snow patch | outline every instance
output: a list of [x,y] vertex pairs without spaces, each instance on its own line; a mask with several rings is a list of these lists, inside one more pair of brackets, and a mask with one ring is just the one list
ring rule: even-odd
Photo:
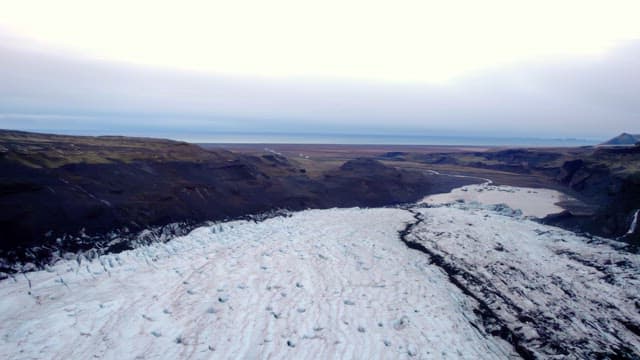
[[632,221],[628,230],[627,234],[630,235],[635,233],[637,228],[638,218],[640,214],[640,208],[638,211],[637,209],[633,216]]

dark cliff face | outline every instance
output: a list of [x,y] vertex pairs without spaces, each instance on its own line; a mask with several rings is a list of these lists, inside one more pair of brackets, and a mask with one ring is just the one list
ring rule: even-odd
[[[178,222],[196,223],[209,220],[222,220],[279,209],[299,210],[303,209],[354,206],[380,206],[415,201],[428,193],[433,179],[419,172],[401,171],[373,160],[358,159],[347,162],[340,167],[327,172],[320,178],[310,178],[303,169],[295,166],[284,157],[277,155],[249,156],[221,150],[209,151],[194,145],[163,140],[122,138],[86,138],[6,132],[0,132],[0,144],[4,149],[0,156],[0,258],[19,260],[29,259],[35,246],[41,253],[35,257],[44,258],[54,249],[73,251],[91,248],[92,240],[114,231],[136,232],[154,226]],[[65,234],[74,236],[76,240],[66,241]],[[448,185],[438,184],[439,191]]]
[[640,159],[640,146],[635,148],[599,149],[587,156],[577,159],[566,161],[558,171],[557,180],[582,196],[588,201],[597,205],[597,209],[592,215],[586,216],[552,218],[549,222],[561,225],[570,224],[575,227],[595,234],[610,237],[619,237],[635,245],[640,245],[640,236],[636,234],[626,235],[635,213],[640,207],[640,169],[635,169]]
[[[640,208],[640,177],[636,175],[622,177],[614,175],[601,168],[592,169],[583,167],[567,180],[566,184],[580,193],[588,196],[601,204],[594,215],[573,220],[585,230],[595,234],[611,237],[622,237],[627,231],[632,221],[633,214]],[[640,238],[636,237],[626,239],[640,246]]]
[[293,194],[297,191],[295,182],[289,179],[298,176],[292,169],[288,175],[272,179],[258,168],[264,165],[259,159],[238,159],[231,162],[214,162],[192,163],[184,161],[161,162],[143,161],[128,163],[96,164],[72,164],[53,169],[36,169],[0,161],[2,176],[0,183],[0,228],[2,232],[2,248],[9,249],[19,245],[47,242],[65,233],[74,234],[82,230],[91,234],[105,232],[125,227],[134,231],[150,226],[185,220],[196,221],[238,216],[246,213],[266,210],[270,204],[287,206],[291,201],[276,194],[287,186]]

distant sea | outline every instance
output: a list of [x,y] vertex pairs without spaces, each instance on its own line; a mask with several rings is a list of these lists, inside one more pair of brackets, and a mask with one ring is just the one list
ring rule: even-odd
[[269,143],[273,144],[280,143],[309,144],[360,144],[383,145],[457,145],[480,146],[519,146],[542,147],[571,147],[591,145],[595,145],[603,141],[599,139],[559,138],[490,137],[472,136],[436,136],[414,135],[388,135],[366,134],[284,134],[262,133],[251,134],[245,133],[229,133],[209,134],[180,138],[183,140],[198,143]]
[[91,136],[108,135],[138,136],[147,137],[166,138],[196,143],[231,143],[240,144],[244,143],[265,144],[333,144],[376,145],[422,145],[457,146],[461,145],[474,146],[516,146],[539,147],[571,147],[595,145],[605,141],[605,139],[586,138],[562,138],[487,136],[467,136],[404,134],[356,134],[334,133],[282,133],[260,132],[213,132],[209,130],[197,133],[181,130],[175,132],[146,130],[130,131],[92,131],[50,129],[41,129],[35,131],[50,133],[59,133],[71,135],[87,135]]

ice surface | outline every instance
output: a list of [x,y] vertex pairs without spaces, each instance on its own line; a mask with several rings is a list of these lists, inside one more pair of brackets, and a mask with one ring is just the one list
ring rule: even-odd
[[567,196],[557,191],[549,189],[506,186],[497,186],[486,183],[484,184],[466,186],[454,189],[448,193],[431,195],[424,198],[421,202],[431,205],[439,205],[457,202],[457,201],[472,202],[477,202],[486,205],[490,205],[505,204],[514,209],[521,210],[524,216],[528,216],[540,218],[550,214],[558,213],[564,210],[555,203],[567,198]]
[[274,218],[258,223],[240,221],[199,228],[188,235],[163,244],[154,244],[115,255],[107,255],[93,261],[71,261],[59,263],[47,271],[33,272],[0,282],[0,358],[116,359],[151,358],[173,359],[184,358],[362,358],[461,358],[474,359],[505,358],[514,352],[506,342],[485,334],[473,310],[475,303],[449,282],[446,276],[421,253],[408,249],[398,238],[397,232],[412,218],[409,212],[399,209],[331,209],[299,212],[288,218]]
[[[407,358],[430,359],[507,359],[530,353],[539,358],[578,358],[637,357],[640,352],[640,257],[617,249],[615,243],[602,239],[581,237],[566,231],[484,209],[460,204],[435,208],[309,210],[260,222],[237,221],[202,227],[166,243],[157,243],[91,260],[62,261],[46,270],[16,275],[0,282],[0,359],[50,358],[55,359],[181,359],[185,358],[390,359]],[[403,237],[424,247],[420,251],[408,248],[398,234],[402,229]]]
[[515,334],[520,337],[521,343],[540,358],[559,356],[573,358],[599,358],[606,353],[610,357],[616,354],[638,359],[640,355],[640,255],[619,251],[615,242],[597,238],[588,239],[560,229],[542,225],[532,221],[502,216],[486,210],[453,207],[419,209],[424,221],[414,227],[408,238],[423,245],[455,270],[455,277],[469,290],[484,301]]

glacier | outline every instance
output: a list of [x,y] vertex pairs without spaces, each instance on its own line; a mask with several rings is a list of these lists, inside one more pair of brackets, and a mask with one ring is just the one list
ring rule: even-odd
[[623,251],[613,240],[581,236],[520,217],[506,216],[490,209],[459,204],[436,206],[414,205],[393,208],[308,210],[259,221],[234,221],[203,226],[168,242],[149,244],[117,254],[102,255],[93,259],[62,260],[40,271],[16,274],[0,282],[0,358],[109,359],[245,358],[472,359],[637,357],[640,352],[640,256]]

